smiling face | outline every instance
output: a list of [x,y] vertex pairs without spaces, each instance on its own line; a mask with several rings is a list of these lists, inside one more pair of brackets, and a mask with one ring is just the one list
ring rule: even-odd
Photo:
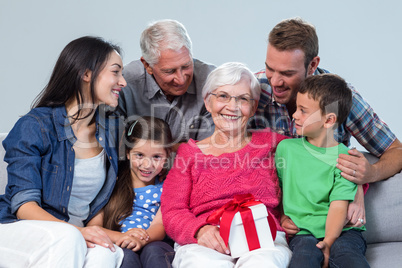
[[115,107],[118,105],[118,100],[120,91],[126,86],[126,82],[122,75],[123,64],[120,55],[114,50],[110,55],[110,56],[101,72],[99,74],[96,81],[95,88],[95,94],[97,99],[95,102],[96,104],[103,103],[110,106]]
[[327,130],[323,127],[326,121],[326,116],[322,114],[319,104],[319,102],[309,97],[307,93],[305,94],[297,93],[297,99],[296,103],[297,105],[297,109],[293,116],[295,121],[295,125],[296,131],[298,135],[306,136],[310,138],[316,138],[322,135]]
[[295,102],[297,93],[301,83],[311,71],[307,73],[305,66],[305,56],[303,51],[299,49],[280,51],[271,45],[269,44],[267,49],[266,66],[266,75],[272,88],[273,93],[277,102],[281,104],[287,104],[290,102]]
[[207,109],[211,114],[215,125],[215,131],[221,131],[225,132],[232,131],[232,133],[240,131],[246,131],[248,119],[255,114],[257,104],[254,99],[248,104],[241,104],[241,102],[236,100],[232,97],[228,103],[218,101],[218,96],[223,93],[224,93],[230,96],[245,96],[251,99],[250,83],[248,79],[242,79],[240,82],[234,85],[224,85],[211,92],[218,95],[210,95],[205,101],[205,105]]
[[167,158],[167,154],[161,143],[155,141],[149,140],[140,139],[136,141],[134,146],[127,155],[127,156],[130,161],[131,172],[131,176],[133,180],[133,187],[137,188],[140,187],[146,187],[144,186],[155,184],[155,177],[160,174],[163,168]]
[[157,83],[166,96],[171,99],[177,96],[183,95],[187,90],[192,81],[193,77],[193,60],[187,48],[183,47],[177,51],[169,49],[161,51],[158,63],[151,67],[143,58],[141,59],[147,71],[151,75],[153,75]]

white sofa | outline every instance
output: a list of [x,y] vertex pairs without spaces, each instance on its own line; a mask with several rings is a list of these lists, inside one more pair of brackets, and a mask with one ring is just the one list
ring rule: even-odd
[[[394,176],[383,181],[371,184],[369,189],[365,197],[366,215],[367,224],[366,225],[367,231],[363,234],[366,238],[368,246],[366,256],[372,268],[395,267],[400,267],[402,262],[402,174],[399,173]],[[1,143],[7,134],[0,134],[0,194],[3,194],[7,179],[6,163],[3,161],[4,157],[4,149]],[[376,162],[378,159],[372,155],[366,154],[367,159],[372,163]]]

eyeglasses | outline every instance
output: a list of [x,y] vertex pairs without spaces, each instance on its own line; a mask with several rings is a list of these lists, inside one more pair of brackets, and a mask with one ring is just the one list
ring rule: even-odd
[[249,105],[254,99],[249,97],[248,95],[231,96],[228,94],[224,92],[220,92],[218,93],[209,93],[210,95],[214,95],[217,99],[217,101],[224,103],[228,103],[230,102],[233,97],[237,103],[240,103],[240,105]]

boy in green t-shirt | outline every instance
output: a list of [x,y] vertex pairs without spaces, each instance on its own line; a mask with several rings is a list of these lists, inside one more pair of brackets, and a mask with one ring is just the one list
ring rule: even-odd
[[339,144],[334,137],[334,129],[342,124],[350,112],[352,101],[352,94],[345,81],[337,75],[331,74],[322,74],[308,77],[302,84],[297,94],[296,111],[293,115],[295,127],[298,135],[304,136],[304,138],[283,140],[278,146],[275,157],[277,170],[283,192],[283,215],[281,223],[290,219],[298,228],[297,234],[289,239],[289,246],[293,253],[289,267],[343,267],[370,267],[365,257],[366,244],[361,232],[365,230],[364,226],[359,227],[344,227],[346,219],[349,201],[354,199],[357,189],[357,185],[343,178],[340,170],[336,168],[336,160],[340,153],[347,153],[348,149],[343,143]]

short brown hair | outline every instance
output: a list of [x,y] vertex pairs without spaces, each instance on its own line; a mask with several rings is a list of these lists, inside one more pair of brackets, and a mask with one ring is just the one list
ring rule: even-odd
[[318,37],[316,33],[315,27],[311,24],[305,21],[300,18],[292,18],[284,20],[279,23],[273,28],[269,34],[268,41],[270,45],[271,45],[280,51],[300,49],[304,52],[305,56],[305,65],[306,71],[309,64],[313,59],[314,57],[318,56],[319,46],[318,41]]
[[319,102],[320,109],[322,114],[335,113],[337,116],[337,123],[341,124],[345,121],[349,114],[352,104],[352,93],[345,80],[338,76],[338,75],[326,73],[326,74],[313,75],[306,78],[302,83],[298,92],[303,94],[307,93],[310,97]]

